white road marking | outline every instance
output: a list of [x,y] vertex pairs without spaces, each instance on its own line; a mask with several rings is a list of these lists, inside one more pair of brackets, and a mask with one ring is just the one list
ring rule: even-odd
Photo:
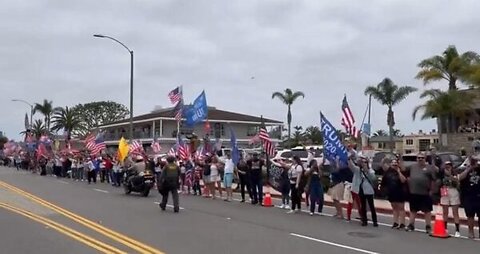
[[[174,208],[173,205],[167,204],[166,206],[170,208]],[[152,203],[156,203],[154,204],[158,205],[161,203],[156,201]],[[185,210],[185,208],[181,207],[178,208],[181,210]]]
[[56,180],[59,182],[64,184],[68,184],[70,183],[62,180]]
[[109,192],[105,190],[93,188],[95,189],[92,190],[104,193],[109,193]]
[[313,241],[329,245],[337,247],[351,250],[363,253],[370,254],[380,254],[377,252],[375,252],[358,248],[353,247],[336,243],[323,240],[319,239],[294,233],[290,233],[291,236],[297,237]]

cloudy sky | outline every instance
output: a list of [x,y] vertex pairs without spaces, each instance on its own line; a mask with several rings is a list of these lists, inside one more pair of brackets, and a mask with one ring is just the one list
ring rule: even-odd
[[[224,109],[286,121],[286,107],[276,100],[271,99],[272,92],[288,88],[305,92],[306,97],[293,105],[293,125],[318,125],[320,109],[335,125],[340,126],[342,96],[346,93],[358,123],[362,120],[368,99],[362,94],[366,86],[378,84],[384,77],[389,77],[399,85],[411,85],[424,90],[422,82],[414,79],[418,61],[442,52],[449,44],[455,44],[460,51],[473,50],[479,52],[480,26],[480,0],[438,0],[300,1],[241,0],[237,1],[189,1],[173,0],[137,1],[117,0],[105,1],[91,0],[73,1],[18,0],[2,2],[0,10],[0,130],[14,138],[19,138],[27,106],[10,100],[16,98],[39,103],[45,98],[53,101],[55,106],[67,106],[101,100],[111,100],[129,105],[129,56],[126,50],[109,40],[94,38],[92,34],[99,33],[116,37],[135,51],[135,89],[134,115],[147,113],[157,105],[169,106],[166,95],[174,86],[183,85],[186,100],[191,101],[204,89],[209,105]],[[411,115],[413,107],[421,103],[416,92],[396,108],[397,127],[405,133],[436,128],[433,120],[412,122]],[[375,102],[372,113],[373,130],[386,129],[386,109]],[[445,88],[447,84],[439,82],[436,86]]]

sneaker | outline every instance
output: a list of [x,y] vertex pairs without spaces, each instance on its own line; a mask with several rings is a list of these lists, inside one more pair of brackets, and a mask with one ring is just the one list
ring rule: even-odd
[[401,224],[396,228],[400,230],[405,229],[405,225],[403,224]]
[[410,224],[406,227],[406,231],[410,231],[409,232],[411,231],[415,231],[415,229],[413,225],[411,224]]
[[245,199],[242,199],[240,202],[244,203],[245,201]]
[[377,222],[373,222],[373,226],[376,227],[378,227],[379,226]]
[[457,237],[461,237],[461,236],[460,232],[456,231],[454,235],[454,237],[459,238]]
[[367,226],[369,224],[366,222],[362,222],[361,225],[363,227]]
[[288,214],[296,213],[296,210],[291,210],[286,213]]
[[285,205],[283,203],[280,207],[280,209],[284,209],[285,207]]
[[399,226],[399,224],[398,223],[394,223],[391,228],[394,229],[394,228],[398,228]]
[[430,234],[431,232],[431,226],[427,225],[425,228],[426,234]]
[[290,210],[290,206],[289,205],[285,205],[284,209],[288,210],[289,208]]
[[311,217],[312,216],[315,214],[311,212],[309,213]]

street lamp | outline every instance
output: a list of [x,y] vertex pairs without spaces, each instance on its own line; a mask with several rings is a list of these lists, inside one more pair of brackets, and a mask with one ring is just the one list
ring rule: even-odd
[[131,60],[130,68],[130,107],[129,136],[129,141],[132,142],[133,138],[133,72],[134,54],[133,50],[131,50],[124,44],[118,40],[112,37],[104,35],[99,34],[95,34],[92,36],[99,38],[104,38],[112,40],[123,46],[129,53],[130,55],[130,62]]
[[30,103],[24,100],[18,99],[12,99],[12,101],[17,102],[21,102],[26,104],[30,106],[30,130],[33,126],[33,116],[34,106]]

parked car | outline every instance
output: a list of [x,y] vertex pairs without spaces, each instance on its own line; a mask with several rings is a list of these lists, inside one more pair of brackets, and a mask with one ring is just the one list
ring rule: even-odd
[[[452,152],[439,152],[435,154],[439,157],[438,158],[437,164],[443,165],[446,161],[451,161],[454,168],[459,168],[462,164],[464,162],[460,155],[456,153]],[[416,154],[406,154],[402,156],[403,164],[405,168],[409,168],[411,166],[416,163],[417,159],[416,160],[417,156]],[[426,160],[430,162],[432,161],[431,155],[426,155]]]
[[376,175],[383,175],[382,161],[385,159],[391,159],[389,160],[396,159],[396,155],[394,153],[388,152],[378,152],[374,154],[371,160],[371,166],[373,170],[374,170]]
[[[290,159],[295,155],[299,157],[303,163],[305,168],[307,165],[308,153],[309,151],[303,147],[301,148],[286,149],[278,151],[275,157],[273,158],[278,159],[282,158],[286,159]],[[315,154],[314,155],[314,160],[315,158],[320,166],[323,162],[323,150],[318,149],[314,149]]]

